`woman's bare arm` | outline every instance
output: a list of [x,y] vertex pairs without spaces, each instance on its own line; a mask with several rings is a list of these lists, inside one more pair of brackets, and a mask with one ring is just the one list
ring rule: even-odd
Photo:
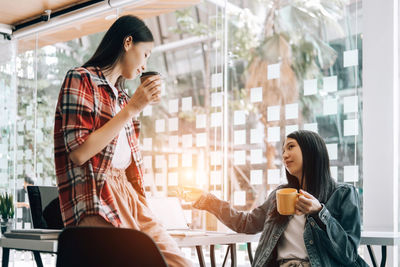
[[83,144],[69,154],[71,161],[80,166],[98,153],[111,142],[113,138],[115,138],[124,126],[130,120],[135,116],[138,115],[145,106],[151,103],[157,103],[160,99],[160,95],[161,91],[160,87],[161,83],[159,76],[149,77],[144,83],[142,83],[138,88],[126,106],[115,116],[100,128],[91,133]]

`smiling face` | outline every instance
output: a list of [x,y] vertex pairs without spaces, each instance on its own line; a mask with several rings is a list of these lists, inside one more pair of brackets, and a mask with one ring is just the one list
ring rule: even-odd
[[125,53],[122,58],[120,63],[121,71],[121,75],[126,79],[133,79],[146,69],[147,61],[149,57],[154,46],[154,42],[144,42],[132,43],[132,37],[128,36],[124,42]]
[[282,154],[283,152],[283,159],[285,166],[286,170],[292,175],[298,178],[299,182],[300,183],[301,183],[301,179],[303,167],[303,160],[301,148],[296,140],[291,138],[287,138],[284,144]]

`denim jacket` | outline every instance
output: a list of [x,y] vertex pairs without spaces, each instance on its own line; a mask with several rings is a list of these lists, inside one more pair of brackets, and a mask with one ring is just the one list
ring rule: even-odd
[[[311,215],[306,215],[306,221],[303,235],[311,266],[313,267],[368,266],[364,260],[358,255],[357,250],[360,243],[361,227],[359,205],[359,198],[355,187],[348,184],[339,184],[319,213]],[[267,266],[277,266],[276,261],[277,245],[292,216],[287,216],[284,222],[278,223],[269,216],[274,206],[273,201],[276,195],[276,190],[274,190],[263,204],[249,212],[238,211],[231,207],[228,202],[220,200],[211,194],[204,194],[193,206],[196,208],[206,210],[213,214],[228,227],[239,233],[243,233],[254,234],[262,231],[261,235],[252,266],[262,267]]]

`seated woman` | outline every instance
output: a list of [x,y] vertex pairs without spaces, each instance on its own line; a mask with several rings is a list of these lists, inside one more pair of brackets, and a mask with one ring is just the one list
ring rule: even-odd
[[[304,267],[313,266],[329,267],[348,266],[368,266],[357,252],[360,241],[361,229],[359,199],[356,188],[349,184],[338,184],[331,178],[327,148],[322,138],[316,133],[309,131],[298,131],[288,135],[283,146],[283,159],[288,183],[280,186],[270,194],[265,203],[250,212],[241,212],[234,209],[225,201],[220,200],[213,195],[196,188],[186,188],[180,195],[188,201],[195,201],[193,207],[209,211],[227,226],[236,232],[253,234],[263,231],[255,255],[253,266],[294,266],[300,266]],[[285,216],[278,213],[276,201],[276,190],[282,188],[296,188],[303,194],[298,197],[295,208],[295,215]]]

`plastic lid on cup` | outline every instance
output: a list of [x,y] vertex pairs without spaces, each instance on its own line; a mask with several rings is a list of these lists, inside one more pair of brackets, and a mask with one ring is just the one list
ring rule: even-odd
[[162,75],[158,72],[156,71],[146,71],[148,72],[143,72],[140,77],[142,78],[143,77],[155,75]]

